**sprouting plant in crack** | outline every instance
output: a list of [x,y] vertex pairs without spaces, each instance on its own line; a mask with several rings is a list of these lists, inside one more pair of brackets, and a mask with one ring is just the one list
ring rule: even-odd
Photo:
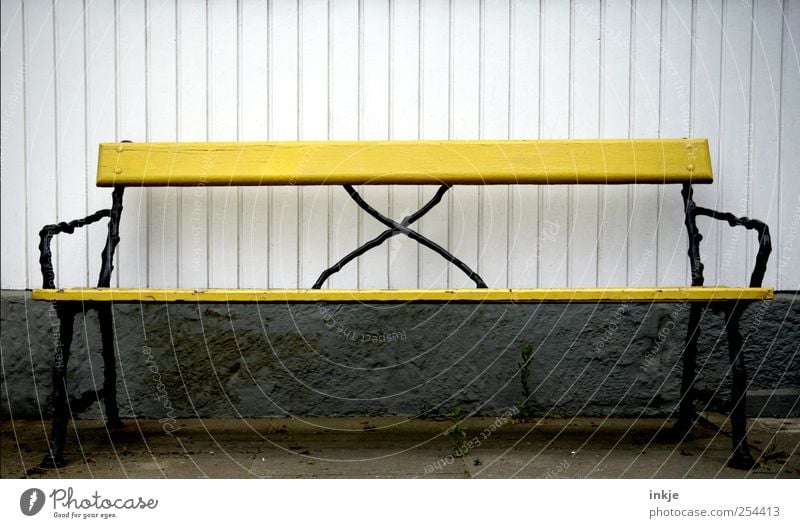
[[447,416],[451,419],[452,424],[448,429],[446,434],[451,440],[453,444],[453,455],[456,457],[462,457],[466,452],[466,441],[467,437],[466,432],[462,429],[461,424],[463,420],[463,412],[459,405],[455,405],[448,411]]
[[531,393],[529,385],[530,368],[530,364],[533,357],[533,347],[527,343],[523,345],[520,353],[521,361],[518,365],[520,372],[523,399],[517,403],[517,408],[521,417],[526,418],[532,416],[531,402]]

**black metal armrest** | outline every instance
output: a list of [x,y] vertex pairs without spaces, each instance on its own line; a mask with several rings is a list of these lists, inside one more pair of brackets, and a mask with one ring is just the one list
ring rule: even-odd
[[115,249],[119,241],[119,221],[122,210],[122,203],[123,187],[115,187],[112,196],[112,208],[100,210],[84,218],[78,219],[72,221],[46,225],[39,232],[40,241],[39,248],[40,256],[39,260],[43,281],[43,289],[55,289],[55,276],[52,263],[52,256],[50,246],[51,241],[54,236],[61,233],[72,234],[76,228],[80,228],[98,221],[109,216],[108,236],[102,255],[102,264],[98,287],[110,287],[110,278],[113,267],[112,261]]
[[756,261],[751,275],[749,287],[761,287],[770,254],[772,249],[770,233],[767,224],[759,220],[746,217],[738,217],[728,212],[721,212],[698,206],[694,202],[691,184],[684,184],[682,192],[685,208],[685,221],[689,236],[689,256],[692,267],[692,286],[702,286],[704,281],[703,274],[703,265],[700,259],[699,245],[702,238],[696,224],[696,217],[700,215],[727,222],[731,227],[742,226],[749,230],[755,230],[758,234],[759,247],[756,257]]
[[46,225],[40,230],[39,235],[40,239],[39,250],[40,256],[39,260],[43,281],[43,288],[48,289],[55,289],[55,276],[52,263],[52,256],[50,246],[51,240],[55,235],[63,233],[72,234],[76,229],[98,221],[103,218],[110,216],[110,209],[102,209],[93,214],[81,219],[77,219],[69,222],[61,222],[57,224]]

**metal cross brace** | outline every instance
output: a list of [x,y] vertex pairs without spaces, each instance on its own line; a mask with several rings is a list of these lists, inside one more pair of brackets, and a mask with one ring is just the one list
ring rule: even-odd
[[389,228],[376,237],[368,241],[348,254],[335,264],[323,272],[312,287],[314,289],[320,289],[324,283],[330,276],[339,271],[348,263],[369,250],[377,247],[390,238],[398,234],[403,234],[420,244],[432,250],[457,267],[475,282],[477,288],[488,288],[481,277],[467,265],[438,244],[408,227],[427,213],[440,202],[446,192],[450,189],[451,185],[441,185],[435,195],[419,210],[403,219],[400,223],[383,215],[368,204],[351,185],[343,185],[344,189],[348,194],[361,208]]

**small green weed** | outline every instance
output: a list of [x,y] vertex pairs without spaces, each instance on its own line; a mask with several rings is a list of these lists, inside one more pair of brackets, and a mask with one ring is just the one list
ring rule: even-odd
[[453,444],[453,455],[456,457],[462,457],[466,452],[467,435],[461,426],[463,419],[463,412],[459,405],[455,405],[448,411],[447,416],[451,419],[452,424],[448,429],[446,434],[451,440]]

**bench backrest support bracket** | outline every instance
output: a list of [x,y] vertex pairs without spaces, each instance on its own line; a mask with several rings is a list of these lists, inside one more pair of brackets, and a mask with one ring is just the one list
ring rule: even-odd
[[116,247],[120,241],[119,230],[120,220],[123,207],[122,203],[124,188],[123,186],[116,186],[112,193],[112,207],[110,211],[108,227],[108,233],[105,245],[101,255],[102,259],[101,269],[98,284],[99,288],[110,287],[111,277],[113,269],[113,260]]

